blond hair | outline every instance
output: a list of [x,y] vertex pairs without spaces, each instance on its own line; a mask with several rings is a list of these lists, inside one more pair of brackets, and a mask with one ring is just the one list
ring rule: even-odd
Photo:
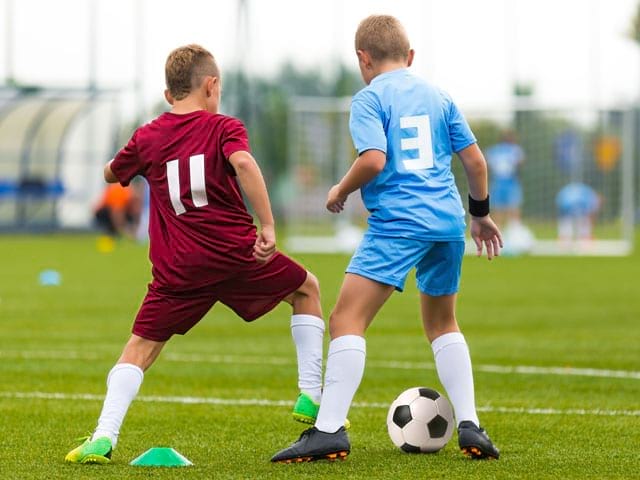
[[212,76],[219,77],[219,71],[213,55],[207,50],[201,46],[196,44],[190,44],[175,49],[168,56],[165,66],[165,75],[167,88],[172,97],[176,100],[182,100],[194,89],[200,86],[202,81],[205,76]]
[[360,22],[355,37],[355,46],[356,50],[362,50],[367,52],[374,61],[393,60],[406,60],[408,57],[410,46],[406,32],[402,24],[395,17],[387,15],[371,15]]

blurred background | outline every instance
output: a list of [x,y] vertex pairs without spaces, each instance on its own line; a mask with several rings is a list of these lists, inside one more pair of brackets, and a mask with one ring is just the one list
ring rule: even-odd
[[[374,12],[396,15],[406,27],[417,58],[411,70],[448,91],[466,115],[489,162],[493,210],[506,235],[506,254],[627,255],[633,248],[634,226],[640,218],[640,3],[636,0],[483,0],[367,0],[308,2],[289,0],[232,0],[171,2],[163,0],[0,0],[0,232],[101,231],[111,236],[125,235],[144,240],[146,200],[144,181],[125,192],[105,191],[101,168],[128,139],[136,128],[168,108],[163,98],[165,58],[172,48],[195,41],[212,51],[223,71],[223,113],[239,117],[248,126],[253,150],[266,178],[277,218],[290,251],[350,251],[357,243],[367,218],[357,195],[352,196],[346,216],[331,216],[323,209],[327,190],[345,172],[355,155],[348,132],[349,98],[364,86],[357,70],[353,39],[359,20]],[[458,174],[460,193],[466,197],[465,177]],[[457,161],[453,171],[462,173]]]

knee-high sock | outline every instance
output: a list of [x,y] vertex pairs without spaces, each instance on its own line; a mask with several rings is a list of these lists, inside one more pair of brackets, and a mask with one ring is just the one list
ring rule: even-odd
[[333,433],[343,426],[352,401],[362,379],[364,371],[366,354],[366,343],[363,337],[355,335],[346,335],[332,340],[329,347],[324,388],[319,412],[315,425],[321,431]]
[[458,332],[444,334],[438,337],[432,343],[432,347],[438,376],[453,406],[457,423],[467,420],[479,425],[475,404],[474,385],[470,355],[464,336]]
[[296,348],[298,367],[298,386],[300,390],[310,396],[315,402],[319,402],[321,397],[322,381],[323,342],[325,327],[324,321],[320,318],[312,315],[302,314],[294,314],[291,318],[291,332]]
[[92,437],[93,439],[105,436],[111,439],[114,449],[117,443],[120,428],[129,407],[138,392],[144,376],[143,371],[137,366],[132,364],[122,363],[114,366],[107,377],[107,390],[101,414],[99,418],[97,427]]

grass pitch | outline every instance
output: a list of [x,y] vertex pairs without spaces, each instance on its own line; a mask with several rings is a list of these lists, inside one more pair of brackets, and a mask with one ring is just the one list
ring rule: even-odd
[[[477,479],[500,478],[631,478],[637,476],[640,417],[640,298],[637,277],[640,267],[640,254],[624,258],[499,258],[493,262],[466,257],[457,315],[471,349],[480,417],[502,453],[500,461],[476,462],[465,459],[458,450],[456,436],[439,454],[406,455],[393,446],[386,434],[386,408],[403,389],[423,384],[442,391],[432,364],[432,354],[421,332],[417,294],[412,278],[403,294],[394,294],[368,332],[368,367],[350,413],[352,453],[345,462],[290,465],[270,465],[269,456],[295,439],[303,427],[290,419],[290,409],[297,394],[295,356],[288,325],[290,309],[284,305],[252,324],[245,324],[220,304],[185,337],[174,337],[150,371],[125,421],[112,463],[105,467],[65,465],[62,457],[77,444],[74,439],[93,430],[100,410],[106,375],[123,347],[150,275],[146,247],[121,241],[110,254],[99,253],[93,236],[0,237],[0,479],[109,478],[454,478]],[[321,281],[326,315],[336,297],[347,256],[304,255],[298,257]],[[131,467],[129,461],[153,446],[172,446],[192,461],[195,466],[178,469]],[[61,272],[61,286],[39,286],[38,274],[47,268]]]

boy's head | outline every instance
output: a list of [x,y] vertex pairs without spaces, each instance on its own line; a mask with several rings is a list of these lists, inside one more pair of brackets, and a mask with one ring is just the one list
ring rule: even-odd
[[199,45],[191,44],[177,48],[170,53],[165,64],[165,71],[166,85],[165,96],[170,103],[183,100],[192,94],[200,95],[205,98],[207,105],[207,110],[217,110],[220,98],[220,73],[214,58],[210,52]]
[[413,59],[413,51],[410,46],[407,34],[399,20],[392,16],[386,15],[371,15],[360,22],[355,37],[355,47],[358,57],[363,78],[367,84],[378,74],[377,68],[384,64],[389,64],[405,66],[410,66]]

